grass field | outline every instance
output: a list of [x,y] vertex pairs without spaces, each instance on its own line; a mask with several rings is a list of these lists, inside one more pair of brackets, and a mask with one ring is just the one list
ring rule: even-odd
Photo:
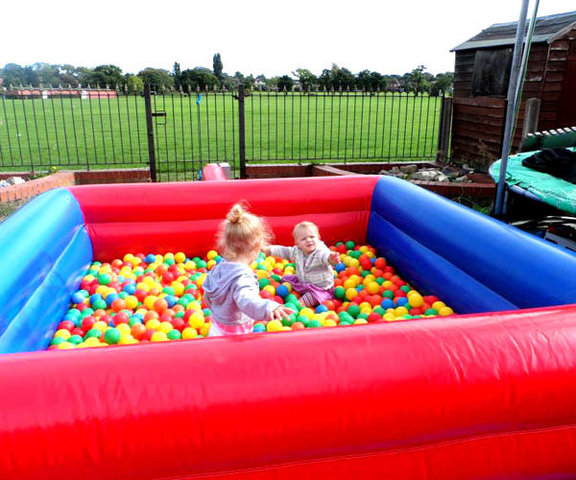
[[[358,94],[314,95],[257,93],[245,98],[245,149],[247,162],[334,162],[424,160],[433,159],[436,152],[441,98],[395,94],[362,95]],[[44,170],[51,166],[70,169],[128,167],[144,167],[149,160],[144,97],[123,96],[117,98],[84,100],[77,98],[63,98],[15,100],[0,98],[0,170]],[[205,93],[201,97],[178,94],[152,96],[154,145],[158,171],[188,171],[213,161],[227,161],[236,169],[239,161],[239,102],[231,93]]]

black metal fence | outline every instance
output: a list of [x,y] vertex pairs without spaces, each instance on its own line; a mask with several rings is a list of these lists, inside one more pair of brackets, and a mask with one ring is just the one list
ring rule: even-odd
[[86,169],[148,167],[154,180],[195,180],[205,163],[228,162],[236,176],[242,176],[248,163],[339,163],[379,161],[435,160],[450,131],[440,126],[446,124],[446,98],[388,92],[279,92],[263,91],[245,92],[241,86],[238,91],[212,90],[185,92],[157,92],[147,87],[143,95],[128,95],[121,91],[90,92],[77,95],[69,89],[44,96],[22,94],[15,98],[0,97],[0,171],[43,171],[53,167],[64,169]]

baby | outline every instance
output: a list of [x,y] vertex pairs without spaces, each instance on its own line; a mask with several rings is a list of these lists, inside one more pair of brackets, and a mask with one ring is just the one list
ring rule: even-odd
[[240,204],[235,204],[221,225],[218,237],[218,245],[224,257],[210,272],[203,285],[205,303],[211,309],[212,319],[209,336],[233,335],[252,332],[255,320],[267,320],[289,318],[292,310],[274,301],[260,298],[259,288],[256,276],[249,266],[257,258],[265,239],[265,230],[261,219],[245,210]]
[[301,295],[301,301],[305,306],[313,307],[333,297],[334,273],[332,265],[339,262],[339,254],[330,250],[320,239],[318,227],[312,222],[304,221],[296,225],[293,230],[295,246],[289,247],[274,245],[263,248],[264,254],[288,259],[294,262],[296,266],[296,275],[286,275],[282,279],[291,284],[292,288]]

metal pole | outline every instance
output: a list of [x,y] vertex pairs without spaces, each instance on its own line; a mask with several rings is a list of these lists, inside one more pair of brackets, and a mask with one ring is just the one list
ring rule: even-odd
[[153,182],[157,181],[156,167],[155,152],[154,142],[153,125],[152,117],[151,98],[151,94],[150,87],[147,83],[144,87],[144,94],[145,104],[146,120],[147,136],[148,144],[149,160],[151,180]]
[[246,166],[245,143],[245,95],[244,84],[240,83],[239,85],[238,96],[239,104],[238,102],[239,125],[239,153],[240,173],[240,177],[245,180],[246,176]]
[[520,67],[522,46],[529,0],[522,0],[522,5],[516,31],[516,37],[514,49],[508,90],[507,95],[507,105],[503,143],[501,154],[501,160],[499,178],[497,188],[495,205],[494,210],[494,216],[501,217],[503,213],[503,202],[505,182],[505,178],[510,147],[513,133],[516,107],[516,98],[518,79],[520,71]]

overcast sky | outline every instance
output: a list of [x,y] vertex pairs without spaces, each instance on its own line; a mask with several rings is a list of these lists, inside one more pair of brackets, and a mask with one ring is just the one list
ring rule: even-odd
[[[0,30],[0,67],[10,62],[28,66],[37,62],[92,67],[104,64],[115,64],[125,73],[137,73],[148,66],[172,71],[174,62],[179,62],[182,70],[202,66],[212,69],[212,57],[219,51],[225,72],[272,76],[288,74],[300,67],[318,75],[333,64],[347,68],[355,74],[365,69],[386,74],[403,74],[423,64],[431,74],[454,70],[454,54],[451,49],[493,24],[518,21],[522,0],[291,0],[277,1],[249,0],[169,1],[127,0],[87,2],[64,0],[44,1],[4,2],[1,9],[2,19]],[[539,16],[576,11],[576,0],[540,0]],[[531,0],[528,14],[530,18],[535,0]]]

